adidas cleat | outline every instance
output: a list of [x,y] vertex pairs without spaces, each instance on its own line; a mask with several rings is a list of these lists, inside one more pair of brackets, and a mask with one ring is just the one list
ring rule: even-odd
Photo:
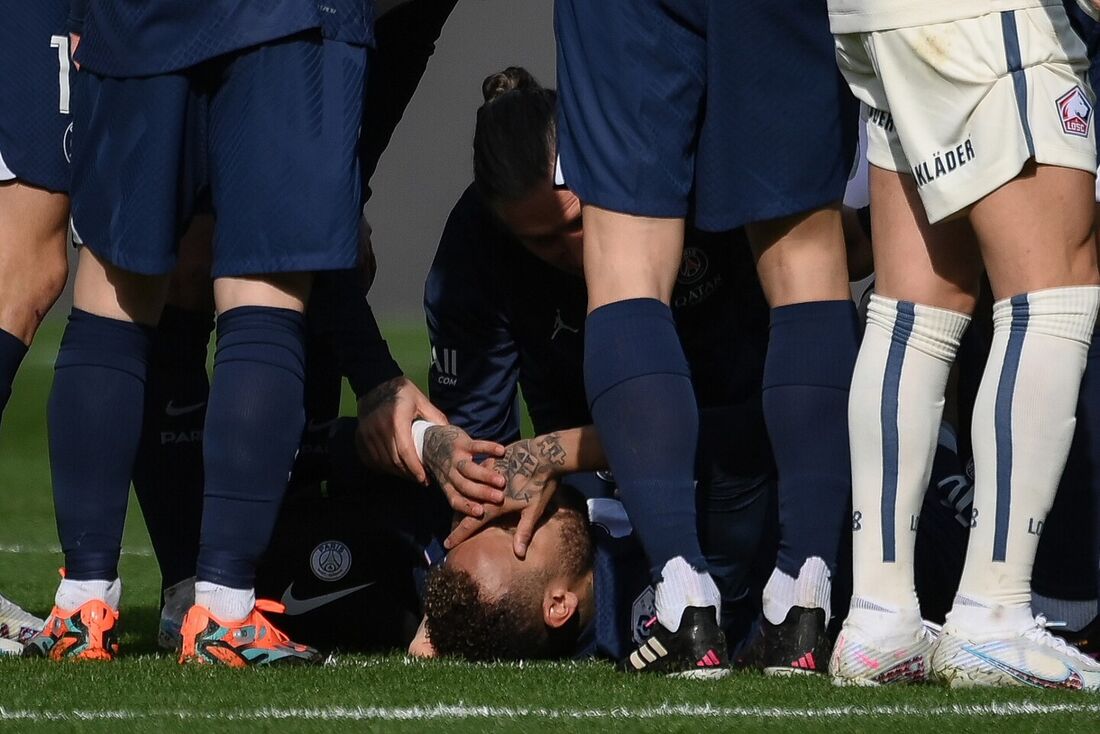
[[939,627],[921,621],[918,612],[902,613],[853,608],[838,635],[829,663],[828,671],[835,685],[874,686],[910,683],[921,683],[929,680],[931,667],[930,661]]
[[118,639],[117,630],[118,612],[101,600],[93,599],[70,611],[54,607],[42,630],[28,640],[23,650],[24,657],[47,657],[55,661],[68,660],[93,660],[110,661],[118,654]]
[[1000,686],[1021,686],[1038,688],[1100,691],[1100,663],[1048,631],[1045,619],[1039,615],[1032,624],[1014,633],[1002,631],[981,634],[962,630],[948,621],[932,656],[932,668],[936,676],[953,687]]
[[316,649],[293,642],[266,619],[260,611],[283,613],[284,607],[276,602],[259,599],[251,614],[243,620],[236,622],[225,622],[217,618],[204,607],[197,605],[191,607],[184,619],[182,629],[182,647],[179,663],[219,664],[230,667],[243,667],[264,665],[311,664],[321,663],[322,658]]
[[677,632],[671,632],[653,618],[650,623],[654,631],[649,639],[620,663],[620,669],[626,672],[658,673],[673,677],[692,679],[721,679],[729,673],[725,636],[717,623],[714,607],[689,607],[683,612]]
[[0,640],[16,641],[20,646],[43,629],[45,621],[27,612],[11,601],[0,595]]
[[760,617],[759,630],[750,649],[746,652],[743,665],[763,671],[767,676],[785,676],[824,673],[827,666],[832,645],[826,630],[825,612],[821,609],[796,606],[791,608],[783,622],[774,626],[765,617]]

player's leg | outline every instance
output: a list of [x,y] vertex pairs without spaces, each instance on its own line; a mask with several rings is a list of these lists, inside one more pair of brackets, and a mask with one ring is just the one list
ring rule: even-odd
[[199,540],[203,490],[202,435],[209,389],[206,364],[208,342],[214,325],[212,283],[210,273],[214,217],[197,215],[180,241],[180,260],[169,284],[167,302],[157,326],[150,353],[142,437],[132,481],[161,573],[161,617],[157,643],[168,649],[179,649],[182,618],[194,601],[194,579]]
[[[764,2],[713,2],[710,7],[707,118],[698,143],[696,224],[709,230],[745,226],[757,258],[758,272],[772,310],[768,350],[764,371],[764,413],[778,469],[780,543],[776,569],[764,591],[765,666],[777,673],[805,669],[792,663],[813,659],[822,665],[827,658],[830,586],[845,522],[850,476],[845,425],[848,388],[857,349],[857,316],[850,294],[839,205],[856,150],[856,106],[837,70],[825,6],[811,3],[786,5]],[[798,115],[784,112],[791,90],[797,89]],[[807,641],[797,630],[800,626],[815,630]]]
[[849,425],[852,465],[853,599],[829,669],[838,680],[879,683],[924,679],[931,645],[923,630],[915,589],[914,558],[918,519],[933,464],[949,372],[976,301],[981,268],[977,247],[965,221],[930,226],[921,206],[914,177],[874,166],[871,170],[873,239],[876,267],[876,285],[853,378],[849,406]]
[[0,300],[0,414],[8,400],[16,372],[43,318],[61,293],[67,279],[68,267],[66,250],[69,201],[67,193],[53,192],[17,181],[0,183],[0,292],[3,296]]
[[[264,619],[254,594],[255,569],[269,542],[304,425],[304,310],[313,270],[351,268],[357,260],[360,190],[356,150],[366,67],[366,49],[322,41],[318,35],[304,34],[248,50],[231,59],[210,108],[211,184],[218,220],[214,246],[214,293],[217,312],[217,351],[204,431],[204,502],[195,601],[184,622],[181,661],[211,662],[234,666],[319,659],[315,651],[288,641]],[[225,644],[231,630],[249,628],[258,633],[255,639]],[[317,119],[294,111],[311,109],[320,100]],[[288,112],[274,117],[266,111],[273,107]],[[265,105],[253,104],[257,94],[267,100]]]
[[[560,2],[555,5],[560,103],[559,151],[566,181],[585,203],[584,260],[590,312],[586,325],[584,372],[589,404],[626,507],[656,578],[657,646],[651,641],[630,656],[626,668],[702,677],[725,675],[725,645],[717,625],[719,592],[707,572],[696,531],[694,471],[699,417],[687,364],[668,303],[681,258],[688,195],[692,187],[693,143],[703,90],[706,45],[700,28],[706,2],[686,2],[675,17],[658,1],[604,3]],[[663,104],[650,105],[651,85],[661,84]]]
[[7,21],[0,30],[0,68],[7,70],[0,80],[0,276],[0,414],[7,402],[15,374],[41,321],[61,293],[67,278],[66,240],[69,206],[69,179],[71,64],[66,26],[68,6],[63,0],[51,0],[8,10]]
[[973,434],[976,474],[974,517],[962,579],[935,661],[937,672],[956,685],[1023,683],[1062,687],[1095,687],[1100,681],[1100,667],[1085,668],[1052,677],[1034,662],[1040,655],[1062,660],[1064,651],[1031,619],[1031,574],[1040,535],[1053,502],[1074,434],[1078,392],[1100,301],[1094,235],[1094,177],[1089,171],[1028,163],[1021,175],[975,205],[970,217],[981,240],[995,299],[993,343],[975,406]]
[[[84,237],[75,279],[74,303],[57,357],[48,410],[51,468],[58,529],[65,558],[66,576],[59,587],[47,629],[28,645],[28,652],[59,657],[110,658],[118,645],[113,631],[120,591],[117,566],[132,470],[140,438],[150,344],[165,296],[166,274],[173,268],[180,183],[180,151],[185,147],[189,86],[184,77],[171,75],[134,80],[104,78],[84,73],[74,111],[73,216],[75,231]],[[75,637],[64,635],[77,615],[84,631]]]

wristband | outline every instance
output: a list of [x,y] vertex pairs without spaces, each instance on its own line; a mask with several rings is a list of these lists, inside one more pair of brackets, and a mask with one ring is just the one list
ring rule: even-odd
[[430,428],[438,425],[426,420],[418,419],[413,422],[411,430],[415,448],[418,459],[423,463],[423,451],[426,431]]

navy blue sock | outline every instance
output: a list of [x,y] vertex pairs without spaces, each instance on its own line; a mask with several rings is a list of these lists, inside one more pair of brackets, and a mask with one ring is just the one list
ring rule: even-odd
[[204,433],[205,491],[197,579],[243,590],[253,586],[256,566],[270,541],[304,425],[304,320],[302,314],[286,309],[250,306],[232,309],[218,317],[218,337],[213,378]]
[[697,448],[699,416],[688,367],[669,307],[654,299],[632,299],[603,306],[590,313],[586,323],[584,369],[586,389],[591,412],[627,512],[648,559],[653,577],[657,580],[667,561],[679,556],[699,571],[707,570],[696,528],[694,469]]
[[56,359],[54,380],[48,402],[48,430],[51,468],[58,533],[65,556],[67,578],[75,580],[112,580],[116,578],[131,476],[141,434],[147,361],[152,329],[136,324],[98,316],[73,308]]
[[209,390],[206,362],[208,340],[213,327],[213,316],[169,305],[165,308],[153,339],[147,384],[143,435],[134,469],[133,482],[161,573],[162,589],[195,575],[203,499],[203,471],[202,436]]
[[782,572],[796,578],[807,557],[820,557],[835,574],[841,536],[847,519],[851,490],[851,475],[847,416],[850,385],[858,348],[857,312],[851,300],[801,303],[772,309],[769,345],[765,364],[763,402],[765,419],[777,466],[780,536],[776,568]]
[[0,414],[2,414],[10,397],[14,380],[18,369],[27,352],[27,346],[18,338],[5,330],[0,330]]

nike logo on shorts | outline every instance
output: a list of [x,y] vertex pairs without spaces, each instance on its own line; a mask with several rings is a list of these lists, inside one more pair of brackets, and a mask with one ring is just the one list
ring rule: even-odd
[[370,586],[377,582],[370,582],[361,585],[313,597],[303,598],[296,598],[293,594],[293,583],[285,590],[280,601],[284,606],[286,616],[296,616],[304,614],[331,603]]
[[166,406],[165,410],[165,414],[170,417],[176,417],[188,414],[197,411],[207,404],[205,400],[191,405],[180,406],[176,407],[171,399]]

